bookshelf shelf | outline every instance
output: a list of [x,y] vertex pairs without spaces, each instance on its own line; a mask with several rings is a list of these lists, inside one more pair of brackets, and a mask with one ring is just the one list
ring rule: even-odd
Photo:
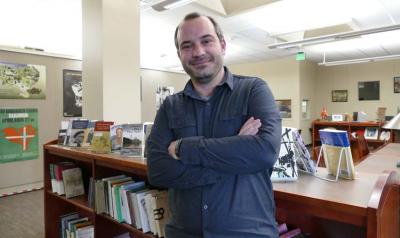
[[89,212],[94,212],[93,209],[88,206],[88,201],[86,195],[84,196],[80,196],[66,199],[65,196],[59,195],[54,193],[50,191],[47,191],[48,195],[49,196],[53,196],[59,198],[59,199],[71,204],[83,210],[85,210]]
[[[56,145],[56,141],[52,141],[44,145],[44,164],[43,162],[44,180],[45,228],[45,237],[50,238],[59,237],[60,230],[59,226],[60,216],[73,212],[77,212],[84,216],[88,216],[94,225],[96,238],[110,238],[128,232],[130,233],[131,237],[146,238],[154,238],[153,234],[146,234],[132,226],[124,223],[120,223],[107,215],[101,214],[97,214],[89,205],[87,196],[90,176],[96,179],[102,178],[109,175],[126,174],[138,180],[145,179],[147,170],[146,161],[140,158],[132,158],[109,154],[96,154],[86,150],[80,150]],[[85,190],[85,195],[69,198],[52,192],[49,164],[54,163],[63,162],[64,161],[73,161],[78,167],[82,168],[82,174]]]

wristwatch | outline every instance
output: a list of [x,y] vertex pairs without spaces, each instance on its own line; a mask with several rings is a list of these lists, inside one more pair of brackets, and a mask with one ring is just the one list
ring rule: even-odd
[[179,154],[180,150],[180,146],[182,142],[182,139],[178,139],[176,142],[175,150],[175,154],[177,158],[178,159],[179,159],[180,153]]

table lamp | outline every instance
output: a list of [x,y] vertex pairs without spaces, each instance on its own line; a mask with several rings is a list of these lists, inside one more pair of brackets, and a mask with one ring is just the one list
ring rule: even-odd
[[384,128],[385,129],[400,130],[400,113],[399,113],[394,117],[381,128]]
[[[383,126],[382,128],[387,129],[396,130],[400,130],[400,113],[398,113],[398,114]],[[399,167],[400,167],[400,162],[397,162],[396,166]],[[397,137],[393,138],[396,139],[396,138]],[[395,142],[394,139],[393,142]]]

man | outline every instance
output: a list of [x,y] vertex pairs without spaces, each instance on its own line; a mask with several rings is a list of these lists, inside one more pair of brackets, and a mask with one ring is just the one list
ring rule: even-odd
[[159,110],[148,142],[148,177],[151,185],[169,188],[169,202],[171,213],[171,218],[165,229],[167,238],[218,237],[241,238],[266,237],[278,237],[275,219],[275,209],[270,174],[278,155],[281,135],[281,119],[271,92],[263,79],[233,75],[223,65],[226,44],[219,26],[212,18],[193,13],[186,16],[175,32],[175,42],[179,58],[190,79],[182,92],[168,97]]

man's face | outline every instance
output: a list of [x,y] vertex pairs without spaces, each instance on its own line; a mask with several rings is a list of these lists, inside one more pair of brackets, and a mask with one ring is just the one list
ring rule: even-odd
[[220,41],[217,36],[213,25],[209,19],[205,17],[199,17],[194,19],[186,21],[182,24],[178,31],[177,37],[179,49],[178,50],[178,55],[184,69],[191,77],[190,78],[200,84],[207,84],[212,80],[223,67],[223,57],[225,54],[225,40]]

